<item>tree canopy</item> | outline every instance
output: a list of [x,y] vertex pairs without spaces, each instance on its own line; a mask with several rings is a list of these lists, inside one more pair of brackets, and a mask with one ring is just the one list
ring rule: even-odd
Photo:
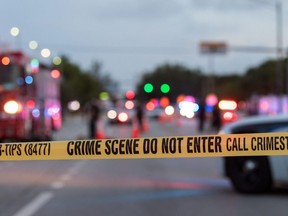
[[[153,71],[144,72],[136,86],[136,95],[138,100],[147,101],[152,98],[168,97],[171,102],[175,102],[178,95],[191,95],[200,100],[208,94],[210,87],[209,76],[205,75],[198,69],[192,69],[180,64],[170,64],[166,63],[157,67]],[[260,95],[282,93],[286,93],[287,85],[285,81],[287,77],[286,73],[287,69],[287,59],[283,59],[280,64],[275,60],[267,60],[258,66],[251,68],[245,73],[241,75],[237,74],[223,75],[219,75],[213,77],[215,84],[215,94],[220,98],[231,98],[235,100],[245,100],[256,94]],[[62,63],[59,67],[62,73],[61,93],[61,97],[63,108],[70,101],[77,100],[83,105],[93,98],[98,98],[101,91],[115,92],[115,88],[118,89],[118,83],[112,79],[108,73],[103,73],[102,66],[100,62],[95,61],[90,70],[83,70],[76,64],[71,62],[65,55],[62,59]],[[151,92],[145,92],[144,87],[149,82],[154,88]],[[162,92],[161,87],[164,83],[168,86],[167,92]],[[281,70],[276,70],[279,65]]]
[[[211,77],[203,74],[199,69],[191,69],[179,64],[171,65],[173,64],[164,64],[159,66],[152,71],[144,73],[142,78],[137,85],[137,94],[141,100],[147,100],[151,98],[159,98],[166,95],[171,101],[175,101],[176,96],[181,94],[188,95],[192,95],[199,99],[205,97],[211,88]],[[236,100],[242,100],[249,99],[252,95],[259,94],[265,95],[270,94],[282,94],[286,92],[287,86],[286,80],[287,60],[284,59],[278,63],[276,60],[267,60],[258,66],[251,68],[245,73],[241,75],[237,74],[223,75],[218,75],[213,77],[215,85],[215,94],[220,98],[228,98]],[[170,85],[171,88],[170,92],[164,95],[159,89],[162,83],[166,83]],[[145,83],[152,83],[154,88],[153,92],[148,93],[143,90]],[[277,66],[279,70],[277,72]]]
[[110,82],[109,76],[101,76],[101,63],[95,63],[90,71],[86,71],[82,70],[79,66],[71,62],[67,57],[63,56],[61,65],[59,67],[62,73],[61,92],[61,99],[62,107],[65,108],[68,102],[74,100],[78,100],[83,106],[89,101],[94,98],[98,98],[101,91],[105,91],[107,86],[104,86],[104,79],[106,84]]

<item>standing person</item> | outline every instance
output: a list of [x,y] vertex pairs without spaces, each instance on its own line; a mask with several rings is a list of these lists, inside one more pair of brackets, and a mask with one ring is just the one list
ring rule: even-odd
[[212,127],[214,130],[215,128],[217,132],[218,132],[222,125],[221,115],[220,110],[218,106],[219,105],[215,105],[212,113]]
[[205,106],[205,102],[203,101],[201,101],[199,111],[199,124],[198,128],[199,132],[202,132],[204,129],[205,120],[206,116]]
[[137,122],[139,126],[141,131],[145,128],[143,126],[144,111],[141,103],[138,103],[136,107],[136,116]]
[[97,100],[92,100],[90,103],[90,109],[89,126],[89,135],[90,139],[94,139],[96,138],[97,130],[97,123],[100,115],[100,111],[99,104]]

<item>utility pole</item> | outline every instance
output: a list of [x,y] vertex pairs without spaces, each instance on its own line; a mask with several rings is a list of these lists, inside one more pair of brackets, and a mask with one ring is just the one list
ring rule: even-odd
[[216,89],[215,84],[215,77],[214,60],[214,56],[217,54],[225,54],[227,51],[227,46],[226,42],[220,41],[202,41],[200,44],[200,50],[202,54],[207,54],[208,56],[208,68],[210,75],[208,79],[208,82],[205,84],[206,88],[205,87],[206,91],[204,94],[204,92],[202,93],[203,95],[211,93],[215,93]]
[[283,36],[282,19],[282,2],[278,0],[277,0],[275,4],[276,20],[276,53],[277,57],[276,70],[276,95],[277,93],[279,98],[278,101],[278,111],[280,114],[283,110],[283,103],[281,97],[282,92],[283,94],[283,67],[282,63],[283,57],[283,39],[282,34]]

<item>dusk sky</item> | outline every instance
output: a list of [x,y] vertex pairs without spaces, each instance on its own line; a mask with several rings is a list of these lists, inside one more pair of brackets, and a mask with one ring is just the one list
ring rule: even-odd
[[[94,61],[101,61],[103,68],[103,72],[108,74],[119,83],[122,88],[126,90],[134,87],[143,73],[151,71],[157,66],[166,63],[179,63],[191,68],[198,68],[208,74],[213,70],[215,74],[244,73],[247,69],[258,65],[270,58],[276,58],[276,53],[262,53],[240,52],[233,51],[213,57],[213,67],[209,65],[209,56],[199,53],[199,44],[203,41],[223,41],[229,46],[253,46],[276,47],[276,0],[140,0],[51,0],[47,1],[35,0],[0,0],[1,5],[0,14],[0,46],[3,50],[8,48],[17,49],[23,49],[33,56],[39,56],[41,48],[50,48],[52,56],[65,55],[72,61],[84,69],[89,69]],[[282,2],[283,18],[283,45],[285,49],[288,45],[287,40],[288,0],[278,0]],[[28,50],[28,42],[35,39],[40,45],[37,51]],[[10,29],[15,26],[20,28],[20,36],[15,38],[10,35]]]

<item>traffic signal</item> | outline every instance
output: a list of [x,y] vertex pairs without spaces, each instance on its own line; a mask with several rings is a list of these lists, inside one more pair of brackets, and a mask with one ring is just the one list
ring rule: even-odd
[[154,88],[152,84],[150,83],[146,83],[144,86],[144,91],[147,93],[151,93],[152,92]]
[[162,93],[168,93],[170,90],[170,86],[167,84],[165,83],[161,85],[160,89]]

